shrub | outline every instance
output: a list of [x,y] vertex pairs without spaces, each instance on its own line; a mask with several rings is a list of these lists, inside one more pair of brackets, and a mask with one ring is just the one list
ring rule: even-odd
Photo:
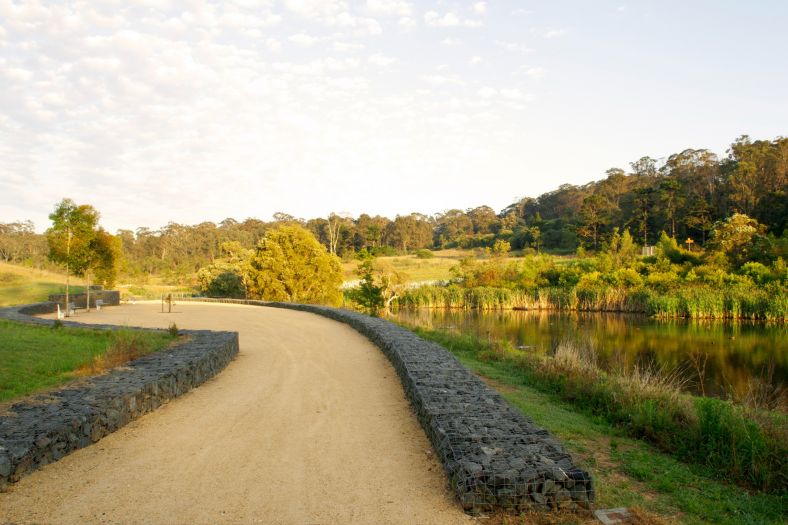
[[739,272],[743,275],[749,277],[755,284],[765,284],[773,280],[774,278],[770,269],[758,262],[747,262],[741,266]]
[[415,252],[416,257],[419,259],[430,259],[435,257],[434,253],[431,251],[427,249],[420,249]]

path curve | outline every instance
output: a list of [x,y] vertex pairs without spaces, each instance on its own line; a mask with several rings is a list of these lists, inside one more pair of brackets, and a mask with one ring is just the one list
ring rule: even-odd
[[162,314],[158,304],[138,303],[80,315],[76,321],[165,328],[174,321],[181,328],[232,330],[240,332],[240,354],[223,372],[200,387],[137,420],[104,439],[26,477],[0,495],[0,523],[278,523],[285,524],[376,523],[470,523],[455,500],[432,449],[404,395],[396,373],[380,350],[348,326],[313,314],[281,309],[219,304],[178,304],[172,314]]

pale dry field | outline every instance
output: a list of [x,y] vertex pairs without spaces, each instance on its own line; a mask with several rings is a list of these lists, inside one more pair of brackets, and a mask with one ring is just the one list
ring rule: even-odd
[[223,372],[200,387],[137,420],[104,439],[26,477],[0,496],[0,523],[278,523],[285,524],[382,523],[454,524],[472,522],[454,499],[441,468],[408,403],[393,368],[382,353],[364,337],[343,324],[304,312],[237,305],[178,304],[171,315],[160,313],[159,303],[138,303],[80,315],[76,321],[166,328],[173,321],[180,327],[239,331],[241,353]]

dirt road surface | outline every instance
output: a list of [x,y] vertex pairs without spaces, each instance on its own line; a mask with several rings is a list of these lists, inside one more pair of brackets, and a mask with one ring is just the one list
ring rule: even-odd
[[178,327],[232,330],[240,332],[240,354],[223,372],[197,389],[144,416],[102,440],[28,476],[0,495],[0,523],[269,523],[296,524],[370,523],[447,524],[472,522],[455,501],[429,443],[406,400],[394,370],[379,349],[348,326],[308,313],[251,306],[179,303],[171,314],[161,313],[159,304],[140,303],[104,309],[74,318],[83,322],[167,328],[174,321]]

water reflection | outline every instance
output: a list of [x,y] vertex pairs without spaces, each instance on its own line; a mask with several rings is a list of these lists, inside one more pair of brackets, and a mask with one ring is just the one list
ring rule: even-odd
[[395,312],[392,317],[408,324],[429,328],[462,332],[495,339],[504,338],[525,351],[551,354],[559,344],[568,342],[593,348],[598,356],[600,365],[608,369],[629,369],[634,366],[656,366],[671,370],[680,369],[688,380],[687,389],[694,393],[725,397],[732,394],[744,396],[753,378],[765,380],[773,387],[788,384],[788,329],[784,324],[770,325],[755,323],[730,323],[707,321],[658,321],[641,315],[520,311],[481,312],[474,311],[418,309]]

